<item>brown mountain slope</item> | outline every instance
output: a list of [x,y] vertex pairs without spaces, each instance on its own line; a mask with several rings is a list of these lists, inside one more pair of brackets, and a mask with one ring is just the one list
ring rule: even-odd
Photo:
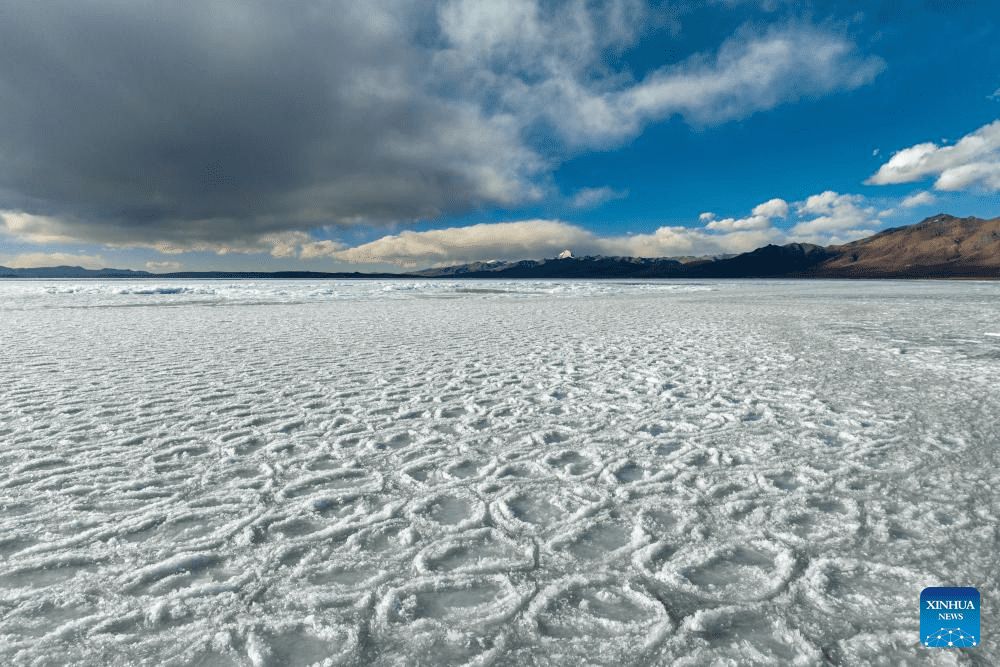
[[840,254],[823,262],[810,271],[810,275],[818,277],[886,278],[890,277],[983,278],[1000,278],[1000,217],[988,220],[973,217],[963,218],[942,214],[927,219],[918,224],[885,230],[873,236],[847,244],[827,248]]

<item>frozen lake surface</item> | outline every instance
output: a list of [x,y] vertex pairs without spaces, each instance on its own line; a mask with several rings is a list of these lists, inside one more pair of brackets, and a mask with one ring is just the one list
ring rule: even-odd
[[[997,664],[998,555],[1000,551],[1000,282],[257,282],[3,281],[0,288],[0,661],[6,665],[715,664]],[[979,587],[985,636],[975,648],[927,649],[919,645],[919,594],[932,585]]]

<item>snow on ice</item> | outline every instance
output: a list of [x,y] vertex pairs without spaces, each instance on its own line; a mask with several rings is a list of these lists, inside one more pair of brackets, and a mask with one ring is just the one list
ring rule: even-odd
[[927,649],[919,644],[919,594],[927,586],[976,586],[987,610],[998,606],[997,416],[1000,412],[1000,284],[977,282],[446,282],[5,281],[0,289],[0,661],[10,665],[668,664],[984,664],[1000,661],[998,642],[988,625],[975,648]]

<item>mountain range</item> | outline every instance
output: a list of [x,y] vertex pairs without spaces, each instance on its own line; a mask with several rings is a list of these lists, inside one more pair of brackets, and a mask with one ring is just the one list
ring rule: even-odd
[[16,269],[0,267],[0,277],[13,278],[263,278],[529,278],[925,278],[1000,279],[1000,217],[987,220],[974,217],[961,218],[940,214],[913,225],[892,228],[848,244],[824,247],[801,243],[770,245],[739,255],[695,258],[575,257],[568,250],[555,259],[479,262],[400,274],[386,273],[327,273],[304,271],[262,272],[181,272],[161,274],[121,269],[91,270],[68,266]]

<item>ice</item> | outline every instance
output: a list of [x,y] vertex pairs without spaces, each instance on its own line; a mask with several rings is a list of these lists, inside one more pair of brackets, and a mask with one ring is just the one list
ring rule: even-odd
[[1000,518],[996,415],[1000,413],[999,284],[990,282],[684,281],[132,281],[0,281],[0,625],[0,664],[388,665],[639,664],[991,664],[1000,662],[1000,645],[987,623],[978,646],[926,649],[919,638],[919,593],[926,586],[976,586],[987,609],[996,609]]

